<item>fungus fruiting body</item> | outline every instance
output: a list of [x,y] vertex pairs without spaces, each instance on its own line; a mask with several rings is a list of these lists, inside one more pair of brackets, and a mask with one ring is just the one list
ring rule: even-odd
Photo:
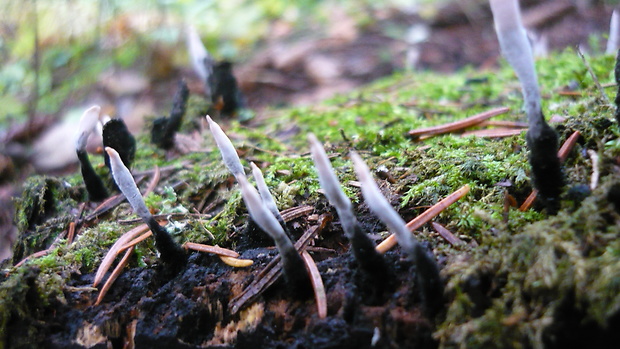
[[302,257],[298,253],[286,232],[284,222],[266,185],[260,169],[253,165],[253,173],[259,187],[260,193],[247,180],[244,170],[237,153],[232,143],[217,123],[207,116],[211,131],[222,156],[223,161],[229,170],[233,174],[240,185],[243,198],[250,215],[259,227],[273,239],[275,243],[282,260],[282,265],[285,277],[294,294],[301,296],[307,296],[312,288]]
[[269,210],[278,221],[284,230],[286,231],[286,226],[284,220],[281,215],[276,205],[275,201],[270,193],[265,181],[261,170],[253,162],[249,164],[251,165],[252,173],[257,185],[258,191],[265,207]]
[[172,148],[174,144],[174,137],[181,125],[182,119],[185,113],[189,94],[189,90],[186,83],[181,79],[178,83],[178,88],[173,100],[173,106],[171,111],[169,117],[162,117],[154,120],[151,135],[152,142],[161,148],[166,149]]
[[240,109],[244,107],[243,97],[242,97],[241,92],[238,88],[236,79],[233,74],[232,67],[232,63],[226,61],[222,61],[215,64],[213,68],[213,74],[210,89],[212,93],[212,100],[217,109],[219,109],[222,114],[229,116],[233,115]]
[[392,207],[381,193],[376,183],[373,179],[367,166],[357,153],[351,152],[351,158],[354,163],[356,173],[361,183],[362,193],[365,200],[371,210],[396,236],[399,244],[406,253],[408,253],[415,265],[416,271],[416,284],[419,289],[420,297],[425,310],[429,316],[435,316],[441,309],[443,301],[443,284],[439,274],[439,269],[435,261],[415,239],[407,227],[404,221]]
[[615,111],[615,116],[618,123],[620,124],[620,49],[619,49],[616,56],[616,61],[614,69],[614,75],[617,88],[617,93],[615,99],[616,110]]
[[549,212],[554,214],[559,208],[559,199],[564,181],[560,163],[556,154],[558,146],[558,137],[556,133],[546,122],[541,107],[541,98],[531,49],[521,19],[520,11],[517,0],[490,0],[497,35],[503,55],[515,71],[521,84],[524,101],[524,105],[529,127],[526,138],[530,153],[529,158],[532,170],[533,184],[540,194]]
[[186,259],[186,255],[178,244],[174,241],[169,233],[162,227],[157,222],[149,211],[129,170],[124,164],[118,152],[114,148],[106,147],[105,150],[109,157],[112,174],[115,181],[118,187],[127,199],[133,209],[148,226],[155,237],[156,246],[164,263],[172,265],[182,265]]
[[102,180],[97,174],[91,164],[85,149],[89,136],[95,129],[99,120],[100,106],[93,106],[84,112],[80,120],[78,132],[78,137],[76,141],[76,151],[80,166],[81,172],[90,201],[101,201],[108,197],[108,192]]
[[209,124],[211,132],[217,145],[219,149],[224,163],[229,170],[235,177],[239,175],[245,175],[245,172],[241,163],[238,155],[231,141],[226,135],[218,124],[212,120],[210,116],[207,115],[206,118]]
[[336,208],[344,232],[351,243],[353,254],[362,271],[368,276],[373,288],[384,288],[389,281],[390,276],[384,259],[376,250],[373,242],[362,229],[354,215],[351,202],[343,192],[323,147],[318,140],[313,134],[309,134],[308,139],[310,143],[312,156],[318,175],[321,186],[330,203]]
[[268,234],[274,241],[281,257],[284,274],[288,284],[296,295],[305,296],[311,291],[310,281],[307,274],[303,260],[295,248],[292,242],[278,221],[266,207],[256,189],[249,183],[244,175],[237,176],[238,184],[240,184],[243,198],[250,215],[260,228]]
[[199,76],[203,83],[205,89],[205,93],[209,98],[212,93],[211,89],[213,72],[213,60],[201,40],[198,33],[194,27],[188,26],[186,30],[186,41],[192,66],[197,75]]
[[[111,119],[104,124],[103,129],[103,144],[104,148],[110,147],[117,152],[124,165],[128,168],[130,168],[134,158],[136,150],[136,141],[129,131],[125,123],[122,119]],[[105,160],[106,166],[111,169],[109,158],[109,154],[105,153]]]

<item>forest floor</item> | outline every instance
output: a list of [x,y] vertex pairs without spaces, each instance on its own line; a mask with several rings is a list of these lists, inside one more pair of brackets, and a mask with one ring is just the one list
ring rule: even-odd
[[[215,116],[231,139],[247,171],[250,161],[259,166],[295,240],[311,237],[305,249],[313,257],[325,288],[326,316],[320,315],[314,298],[291,293],[282,279],[248,301],[238,301],[277,254],[272,243],[248,217],[238,186],[222,162],[203,115],[210,109],[199,93],[192,93],[182,127],[172,150],[157,149],[146,131],[136,134],[138,146],[132,171],[142,192],[152,189],[145,197],[147,206],[179,243],[193,242],[227,247],[253,264],[234,268],[214,255],[188,250],[188,263],[176,271],[161,262],[150,238],[137,245],[121,273],[100,302],[101,286],[93,287],[95,275],[109,249],[122,234],[141,227],[127,202],[117,201],[102,206],[89,201],[79,173],[29,176],[15,204],[18,235],[13,258],[3,262],[0,277],[0,348],[49,347],[291,348],[518,347],[615,346],[620,338],[620,263],[618,177],[620,170],[620,130],[614,118],[614,58],[593,45],[584,60],[570,47],[537,60],[545,114],[564,142],[578,132],[577,141],[564,160],[566,184],[559,213],[550,216],[538,203],[526,210],[518,209],[532,191],[518,81],[510,67],[500,62],[488,17],[480,26],[463,21],[463,13],[436,22],[429,40],[421,49],[420,67],[443,70],[399,72],[396,63],[370,65],[366,75],[347,74],[308,78],[305,53],[316,52],[317,43],[303,44],[287,69],[276,70],[273,46],[238,70],[240,84],[257,116],[247,122]],[[386,284],[377,284],[359,271],[335,211],[322,194],[305,137],[312,132],[323,143],[360,223],[377,244],[389,234],[364,203],[348,154],[355,149],[369,165],[385,197],[407,222],[459,189],[468,188],[468,193],[412,233],[439,262],[444,291],[439,312],[429,315],[420,296],[415,267],[398,246],[384,254]],[[558,28],[571,25],[571,40],[593,44],[591,23],[602,23],[602,6],[589,12],[565,11],[553,17]],[[440,135],[411,136],[409,131],[444,124],[503,107],[508,107],[486,123]],[[360,36],[346,49],[322,40],[322,62],[329,62],[330,49],[343,55],[335,61],[342,68],[385,37]],[[334,91],[322,92],[318,81],[350,91],[320,103],[315,101]],[[101,155],[90,154],[100,176],[110,178]],[[157,114],[168,114],[174,89],[169,88]],[[293,104],[304,102],[305,106],[273,109],[262,102]],[[352,87],[390,72],[389,76],[350,92]],[[552,48],[567,36],[549,35]],[[510,126],[511,136],[498,136]]]

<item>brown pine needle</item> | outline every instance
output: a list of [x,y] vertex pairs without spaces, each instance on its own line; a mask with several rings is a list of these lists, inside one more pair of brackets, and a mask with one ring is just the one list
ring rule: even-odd
[[501,138],[508,137],[520,134],[526,130],[526,129],[511,128],[507,128],[503,127],[504,128],[483,129],[464,132],[460,137],[465,137],[472,136],[490,138]]
[[160,180],[161,176],[161,172],[158,167],[159,166],[155,165],[152,179],[147,188],[141,196],[145,197],[155,189]]
[[435,135],[453,132],[477,125],[482,122],[492,117],[506,113],[511,109],[504,107],[494,109],[454,122],[432,127],[418,129],[409,131],[409,136],[415,137]]
[[149,230],[126,244],[120,247],[119,252],[119,253],[124,250],[131,247],[134,247],[139,243],[143,241],[149,237],[152,236],[152,232]]
[[127,249],[123,257],[104,284],[94,305],[99,305],[109,289],[120,274],[123,268],[128,264],[129,258],[133,251],[135,247],[130,247],[132,248]]
[[15,264],[14,268],[18,268],[19,267],[29,260],[32,259],[41,257],[46,255],[52,250],[50,249],[46,249],[34,253],[26,257],[16,264]]
[[[469,185],[465,185],[428,209],[424,212],[412,220],[407,224],[407,228],[411,231],[418,229],[440,213],[449,206],[457,201],[467,194],[470,189]],[[377,252],[383,254],[393,247],[397,242],[395,234],[392,234],[378,245],[376,247]]]
[[314,261],[310,255],[307,251],[303,251],[301,255],[304,261],[311,280],[315,295],[315,299],[317,304],[317,310],[319,318],[322,319],[326,318],[327,314],[327,303],[325,290],[323,282],[317,267]]
[[558,153],[558,157],[562,162],[565,161],[568,155],[576,143],[580,136],[580,132],[579,131],[575,131],[563,144],[559,150]]
[[103,278],[103,277],[107,271],[111,266],[117,255],[121,252],[121,248],[125,245],[130,241],[149,230],[148,226],[145,224],[141,224],[122,235],[113,245],[108,252],[102,261],[96,274],[93,283],[93,287],[96,287]]
[[[564,162],[572,149],[576,143],[580,136],[579,131],[575,131],[562,145],[558,152],[558,157],[560,162]],[[536,199],[539,191],[534,188],[530,194],[519,208],[519,210],[523,212],[529,210],[533,204]]]
[[186,242],[182,247],[186,249],[189,249],[201,252],[210,253],[233,258],[238,258],[240,255],[236,252],[232,250],[227,249],[216,246],[194,243],[190,242]]
[[523,129],[528,128],[528,124],[525,122],[512,121],[500,120],[487,120],[482,122],[477,126],[482,127],[496,127],[515,128],[519,128]]
[[464,241],[459,238],[456,236],[450,231],[442,225],[438,223],[434,222],[430,222],[434,230],[443,238],[449,243],[454,246],[464,245]]
[[73,241],[75,235],[76,227],[76,223],[74,222],[70,222],[69,225],[67,235],[67,245],[70,245]]

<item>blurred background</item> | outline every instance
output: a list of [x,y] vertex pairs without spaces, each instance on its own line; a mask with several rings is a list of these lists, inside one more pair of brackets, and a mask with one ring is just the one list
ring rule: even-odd
[[[321,1],[259,0],[3,0],[0,4],[0,215],[0,260],[15,234],[12,224],[12,197],[19,194],[22,180],[35,173],[58,174],[75,170],[77,161],[73,143],[77,120],[87,107],[98,103],[106,114],[123,118],[134,133],[143,132],[145,117],[168,114],[178,79],[187,80],[192,95],[205,96],[204,85],[192,67],[186,43],[188,27],[194,28],[213,59],[233,61],[235,75],[249,107],[257,118],[264,117],[269,109],[292,105],[309,105],[399,71],[431,70],[446,73],[460,69],[493,69],[498,63],[499,51],[487,0],[450,0],[325,0]],[[610,1],[564,0],[539,1],[522,0],[523,16],[537,55],[579,45],[586,52],[603,53],[614,3]]]

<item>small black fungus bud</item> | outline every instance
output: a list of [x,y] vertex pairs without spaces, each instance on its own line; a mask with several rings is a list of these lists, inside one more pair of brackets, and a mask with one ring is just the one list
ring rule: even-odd
[[[136,141],[129,131],[125,123],[122,119],[112,119],[103,125],[103,144],[104,148],[109,147],[117,151],[124,165],[128,168],[130,168],[134,158],[136,150]],[[106,166],[110,169],[110,161],[108,153],[104,154]]]
[[163,117],[159,118],[154,121],[151,133],[151,139],[154,144],[163,149],[169,149],[173,147],[174,143],[174,137],[181,125],[183,117],[186,111],[187,102],[189,95],[189,90],[186,83],[181,79],[178,84],[178,88],[173,100],[173,106],[171,111],[169,117]]
[[615,210],[620,214],[620,183],[615,183],[617,184],[612,185],[609,190],[607,194],[607,200],[611,203],[613,204]]
[[212,93],[212,101],[216,107],[223,115],[232,116],[236,114],[237,110],[244,107],[243,97],[238,87],[236,79],[233,74],[232,67],[232,63],[225,60],[214,65],[213,69],[213,73],[209,81],[210,89]]

